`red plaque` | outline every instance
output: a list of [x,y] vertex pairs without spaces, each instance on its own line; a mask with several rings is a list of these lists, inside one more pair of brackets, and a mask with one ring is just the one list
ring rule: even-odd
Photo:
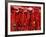
[[13,2],[8,2],[8,8],[7,6],[8,10],[7,9],[8,14],[7,17],[8,15],[8,21],[7,25],[8,31],[8,35],[23,35],[28,34],[33,35],[37,34],[35,35],[40,34],[44,34],[44,22],[45,24],[44,19],[44,12],[45,14],[44,9],[44,5],[45,5],[42,1],[41,3],[39,2],[26,2],[22,1],[24,2],[20,1],[17,1]]

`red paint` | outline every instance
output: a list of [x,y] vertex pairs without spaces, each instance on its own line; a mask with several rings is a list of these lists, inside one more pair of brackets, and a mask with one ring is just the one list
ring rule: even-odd
[[[31,6],[11,6],[11,13],[10,11],[11,15],[11,31],[27,31],[31,30],[29,31],[34,30],[40,30],[41,28],[41,14],[40,10],[41,12],[41,7]],[[30,8],[32,9],[29,9]]]

